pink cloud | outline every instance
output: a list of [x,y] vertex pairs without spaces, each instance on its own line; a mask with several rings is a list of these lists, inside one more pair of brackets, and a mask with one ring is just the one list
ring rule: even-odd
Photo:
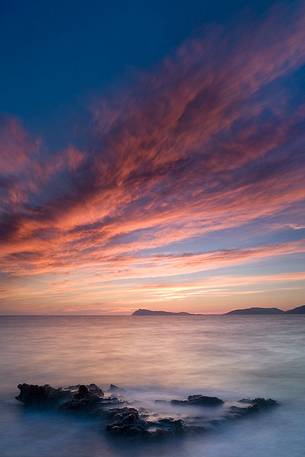
[[[226,251],[204,249],[199,253],[168,255],[167,251],[173,243],[188,243],[192,238],[233,228],[238,229],[250,223],[265,224],[276,215],[284,214],[286,225],[296,229],[295,206],[304,210],[305,202],[305,119],[305,107],[301,99],[292,106],[289,86],[281,82],[305,63],[305,20],[304,7],[288,10],[275,7],[264,21],[253,22],[227,30],[215,29],[189,40],[155,69],[138,75],[134,85],[104,100],[97,99],[93,107],[86,149],[71,145],[64,150],[50,151],[41,139],[32,138],[16,120],[6,120],[0,132],[0,268],[3,273],[17,277],[58,274],[76,270],[83,274],[95,271],[105,279],[162,276],[196,272],[286,255],[304,253],[304,240],[267,244],[248,249],[237,248]],[[146,252],[157,248],[163,250],[163,256]]]

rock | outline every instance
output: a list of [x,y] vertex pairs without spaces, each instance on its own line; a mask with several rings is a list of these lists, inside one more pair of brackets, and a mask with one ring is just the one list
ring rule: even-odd
[[20,392],[16,399],[21,402],[26,406],[47,407],[56,407],[65,401],[71,399],[71,392],[60,388],[57,389],[47,385],[40,386],[36,385],[32,385],[24,383],[17,386]]
[[21,393],[15,398],[28,406],[55,408],[67,411],[79,411],[92,412],[98,403],[103,399],[104,393],[96,384],[73,386],[64,389],[60,388],[57,389],[47,385],[42,386],[25,384],[19,384],[18,387]]
[[111,392],[122,392],[125,390],[123,389],[118,386],[114,384],[110,384],[109,389],[107,389]]
[[192,395],[188,396],[187,400],[171,400],[172,405],[191,406],[201,406],[212,407],[219,406],[224,404],[223,400],[217,397],[213,397],[201,395]]
[[267,410],[276,406],[278,406],[278,402],[272,399],[257,398],[255,399],[244,399],[240,400],[240,404],[244,404],[247,406],[231,406],[230,412],[234,418],[236,418],[250,415]]
[[88,390],[92,393],[99,394],[97,395],[103,396],[104,394],[101,388],[95,384],[92,383],[87,386]]
[[100,410],[99,406],[100,407],[104,398],[104,394],[102,390],[94,384],[87,385],[79,385],[77,391],[72,394],[72,399],[61,404],[60,409],[64,411],[77,412],[83,412],[91,414],[96,413]]
[[184,424],[183,420],[179,419],[174,419],[170,417],[168,418],[163,418],[158,421],[157,424],[167,431],[173,433],[182,432],[184,429]]
[[110,407],[121,405],[125,403],[125,402],[116,397],[112,396],[108,397],[105,397],[100,400],[100,403],[105,406],[112,406]]
[[278,404],[279,403],[274,400],[269,398],[269,399],[259,398],[257,398],[253,399],[243,399],[239,401],[243,403],[248,403],[253,406],[259,410],[268,409],[271,407],[277,406]]
[[74,399],[83,399],[89,397],[90,393],[90,392],[87,386],[83,385],[80,385],[78,389],[78,392],[74,395]]
[[125,407],[114,411],[113,417],[113,421],[111,424],[107,425],[106,430],[112,433],[127,435],[146,434],[148,429],[148,425],[146,421],[140,417],[138,410],[134,408]]
[[[171,405],[185,406],[218,407],[212,413],[205,409],[204,414],[178,414],[174,417],[167,417],[156,411],[147,411],[146,409],[131,407],[124,398],[118,398],[110,393],[105,393],[95,384],[71,386],[64,388],[54,388],[48,385],[43,386],[24,384],[18,384],[20,394],[15,398],[28,406],[51,408],[66,412],[82,414],[102,421],[106,426],[106,430],[114,435],[148,437],[158,437],[175,436],[190,432],[201,432],[210,430],[220,424],[233,420],[242,418],[259,412],[263,412],[278,405],[275,400],[262,398],[248,399],[242,399],[233,406],[219,398],[201,395],[189,395],[185,400],[171,400]],[[119,386],[111,385],[110,392],[120,390]]]
[[107,431],[112,433],[132,436],[137,435],[153,437],[169,435],[180,433],[184,430],[184,422],[180,419],[166,418],[162,418],[155,421],[148,420],[146,414],[141,414],[138,409],[125,407],[113,411],[112,423],[106,427]]
[[104,396],[103,390],[94,384],[89,384],[91,385],[79,385],[77,393],[74,394],[74,399],[79,399],[97,397],[99,398]]

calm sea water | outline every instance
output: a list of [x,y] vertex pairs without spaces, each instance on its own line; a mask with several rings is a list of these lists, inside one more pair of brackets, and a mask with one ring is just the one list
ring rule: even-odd
[[[297,316],[219,317],[203,317],[0,317],[0,457],[157,457],[305,457],[305,317]],[[261,396],[275,398],[281,402],[281,407],[267,414],[226,426],[212,433],[159,443],[133,443],[109,439],[101,429],[99,424],[81,419],[67,418],[55,413],[25,412],[15,400],[16,386],[19,382],[65,385],[92,382],[102,385],[113,383],[129,388],[141,400],[195,393],[215,394],[227,399]]]

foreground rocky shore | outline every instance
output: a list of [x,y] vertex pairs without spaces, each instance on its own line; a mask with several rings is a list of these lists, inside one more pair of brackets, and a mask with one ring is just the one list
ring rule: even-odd
[[[221,424],[255,415],[273,408],[279,404],[275,400],[262,398],[244,399],[237,401],[225,401],[217,397],[198,395],[190,395],[185,399],[155,400],[156,410],[151,410],[141,407],[137,407],[127,399],[126,392],[115,385],[110,385],[106,392],[95,384],[71,386],[60,388],[55,388],[48,385],[41,386],[26,384],[18,384],[20,392],[16,399],[21,402],[27,407],[32,407],[46,409],[53,409],[63,412],[84,415],[95,418],[100,419],[107,432],[115,435],[147,437],[155,437],[179,435],[188,432],[204,432]],[[170,410],[170,414],[166,414],[166,410]]]

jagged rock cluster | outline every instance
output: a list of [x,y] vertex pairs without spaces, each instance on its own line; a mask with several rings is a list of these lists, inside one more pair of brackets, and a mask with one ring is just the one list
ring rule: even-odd
[[[131,405],[125,397],[125,392],[117,386],[111,384],[106,393],[96,384],[71,386],[63,388],[54,388],[48,385],[43,386],[24,384],[18,384],[20,392],[16,398],[26,406],[40,408],[52,408],[64,412],[83,414],[101,419],[105,425],[106,430],[110,433],[116,435],[149,437],[175,435],[193,431],[205,431],[223,422],[248,416],[271,408],[277,405],[276,400],[259,398],[253,399],[243,399],[237,402],[227,402],[219,398],[200,395],[191,395],[186,399],[165,401],[156,399],[156,403],[167,405],[174,410],[173,414],[167,415],[159,412],[151,411]],[[188,407],[187,415],[176,410],[186,409],[178,407]],[[193,414],[189,413],[189,409],[198,408]]]

